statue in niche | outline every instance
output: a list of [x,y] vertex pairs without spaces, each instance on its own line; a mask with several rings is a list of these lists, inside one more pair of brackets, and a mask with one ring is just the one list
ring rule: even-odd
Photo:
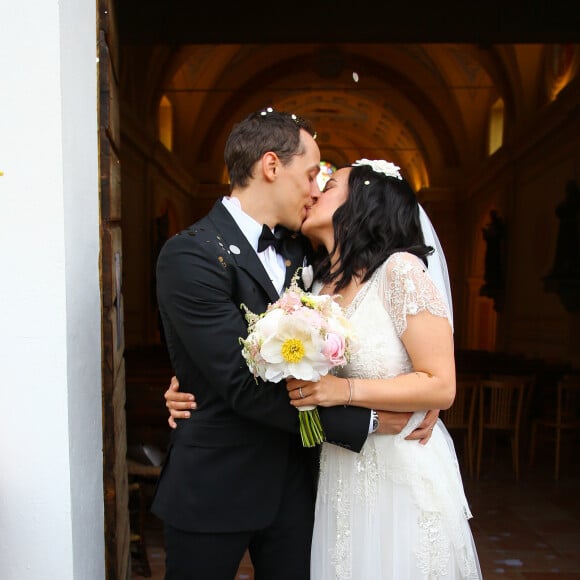
[[564,199],[556,208],[555,212],[559,221],[554,262],[549,274],[544,279],[546,291],[557,293],[568,312],[580,309],[580,228],[579,224],[580,212],[580,189],[574,180],[569,180],[566,186],[566,194]]
[[559,277],[577,276],[580,272],[580,232],[579,228],[580,190],[575,181],[570,180],[566,187],[566,195],[564,201],[559,204],[556,209],[556,215],[560,221],[557,237],[555,258],[551,274]]
[[494,302],[494,309],[499,312],[503,306],[504,288],[504,280],[503,249],[505,234],[505,224],[496,210],[490,210],[490,221],[482,230],[483,237],[486,243],[485,265],[484,276],[484,283],[480,290],[480,295],[490,297]]

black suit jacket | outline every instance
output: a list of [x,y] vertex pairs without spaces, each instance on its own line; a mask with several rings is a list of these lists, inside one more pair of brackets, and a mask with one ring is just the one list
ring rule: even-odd
[[[290,405],[285,385],[256,381],[249,371],[241,353],[239,338],[247,336],[247,325],[241,303],[257,314],[278,299],[278,295],[257,255],[223,204],[219,200],[207,216],[167,241],[158,257],[157,274],[158,301],[171,361],[182,391],[194,392],[198,405],[190,419],[178,421],[157,488],[152,510],[173,527],[196,532],[224,532],[263,528],[272,521],[278,505],[289,461],[311,461],[309,450],[301,448],[297,410]],[[359,452],[368,434],[369,410],[339,407],[319,410],[328,440]],[[306,243],[299,234],[286,239],[287,283],[303,261]]]

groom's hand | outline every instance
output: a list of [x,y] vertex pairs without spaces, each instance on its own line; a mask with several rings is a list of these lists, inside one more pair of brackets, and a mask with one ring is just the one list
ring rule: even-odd
[[409,440],[419,440],[419,444],[425,445],[431,437],[435,425],[438,419],[440,411],[438,410],[431,410],[427,412],[421,424],[404,439]]
[[379,427],[376,432],[380,434],[396,435],[400,433],[405,426],[412,415],[412,412],[401,412],[381,411],[377,411],[379,418]]
[[194,395],[190,393],[185,393],[179,392],[179,382],[176,376],[173,376],[167,391],[163,394],[166,401],[166,406],[169,410],[170,416],[168,419],[168,423],[171,428],[175,429],[177,426],[175,419],[185,419],[190,417],[190,409],[194,409],[197,407]]
[[[383,434],[395,435],[400,433],[406,425],[412,415],[412,412],[400,412],[378,411],[379,417],[379,424],[378,433]],[[410,440],[419,440],[420,444],[426,444],[429,440],[431,436],[433,428],[439,416],[439,410],[429,410],[422,423],[404,439]]]

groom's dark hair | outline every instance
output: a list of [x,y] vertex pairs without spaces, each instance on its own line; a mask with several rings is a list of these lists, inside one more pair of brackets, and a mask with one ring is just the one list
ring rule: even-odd
[[304,130],[314,137],[317,135],[309,121],[290,113],[274,111],[271,107],[251,114],[234,126],[227,140],[224,153],[224,157],[230,180],[230,192],[235,186],[244,187],[248,185],[255,164],[265,153],[270,151],[276,153],[284,166],[295,156],[304,153],[300,139],[300,129]]
[[[346,201],[333,214],[334,238],[334,251],[336,255],[324,256],[317,269],[317,275],[326,283],[335,283],[335,292],[346,286],[354,275],[364,272],[363,282],[368,280],[379,266],[391,255],[396,252],[409,252],[419,257],[427,265],[426,257],[433,252],[433,247],[425,245],[420,223],[418,202],[414,191],[405,179],[400,179],[373,171],[369,165],[352,166],[348,181],[349,192]],[[340,257],[337,267],[331,274],[329,265]]]

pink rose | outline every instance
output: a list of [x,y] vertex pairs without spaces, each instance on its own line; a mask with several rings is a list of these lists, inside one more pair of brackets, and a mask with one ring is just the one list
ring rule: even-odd
[[337,366],[345,364],[346,360],[344,356],[345,352],[345,341],[342,336],[329,332],[322,348],[322,352],[325,357],[333,366]]
[[292,312],[298,309],[302,306],[300,294],[287,290],[276,303],[277,306],[286,312]]

